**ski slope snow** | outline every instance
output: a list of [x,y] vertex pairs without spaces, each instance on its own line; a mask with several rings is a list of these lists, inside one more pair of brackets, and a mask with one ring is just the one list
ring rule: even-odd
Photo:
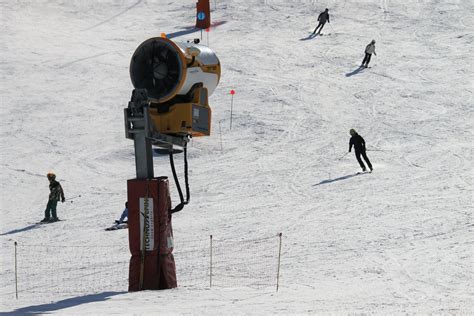
[[[126,180],[135,177],[133,143],[124,136],[123,111],[133,90],[128,70],[131,55],[140,43],[163,32],[177,42],[202,36],[194,27],[195,1],[128,0],[81,1],[1,0],[1,142],[0,311],[8,313],[93,314],[291,314],[406,313],[473,314],[473,187],[472,183],[473,3],[467,0],[425,1],[357,0],[340,1],[268,0],[211,1],[212,21],[220,23],[201,40],[215,51],[222,64],[222,80],[210,100],[212,111],[212,137],[192,139],[189,150],[191,203],[173,217],[178,289],[127,293],[128,231],[104,232],[121,213],[126,196]],[[199,243],[203,248],[211,234],[217,239],[244,241],[274,236],[283,235],[279,290],[273,286],[251,287],[231,283],[209,288],[206,284],[187,283],[187,276],[207,267],[206,254],[201,253],[185,258],[183,249]],[[92,250],[104,246],[103,254],[112,257],[107,275],[98,275],[96,282],[112,282],[113,288],[92,287],[75,295],[65,290],[51,294],[47,285],[39,286],[35,295],[20,287],[19,299],[15,299],[13,244],[16,240],[30,270],[20,272],[34,285],[40,278],[80,270],[86,261],[69,259],[77,252],[35,252],[45,246],[78,246]],[[48,192],[46,173],[54,170],[68,197],[80,196],[57,207],[62,222],[36,227],[32,224],[42,218]],[[359,168],[353,153],[347,155],[350,128],[354,128],[365,138],[374,173],[355,175]],[[331,19],[319,37],[309,39],[318,14],[328,6]],[[246,265],[266,250],[249,246],[250,255],[230,257],[226,264]],[[365,47],[374,38],[377,42],[370,68],[358,71]],[[155,174],[172,178],[167,157],[155,156]],[[43,264],[46,256],[66,263],[68,271],[56,273],[57,266]],[[87,265],[101,265],[103,256],[87,256]],[[230,89],[235,89],[232,123],[230,130]],[[174,204],[179,202],[175,184],[169,181]],[[264,259],[259,273],[269,273]]]

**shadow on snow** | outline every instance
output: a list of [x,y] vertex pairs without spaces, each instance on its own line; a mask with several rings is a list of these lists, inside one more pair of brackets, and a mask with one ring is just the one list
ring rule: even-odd
[[106,292],[65,299],[60,301],[44,304],[25,307],[17,309],[10,313],[0,313],[0,315],[15,314],[21,315],[30,314],[32,315],[48,313],[59,310],[76,306],[93,302],[96,302],[108,300],[112,296],[128,293],[129,292],[114,292],[110,291]]
[[349,77],[350,77],[359,73],[366,68],[362,67],[358,67],[358,68],[349,73],[345,73],[347,74],[344,76]]
[[301,38],[300,41],[304,41],[312,39],[317,37],[317,34],[312,34],[312,33],[305,38]]
[[330,179],[324,180],[319,183],[312,185],[314,186],[323,185],[321,184],[326,184],[338,181],[345,180],[359,175],[366,174],[364,173],[354,173],[356,174],[351,174],[339,177],[340,178]]
[[38,228],[39,226],[39,224],[33,224],[31,225],[30,225],[20,229],[15,229],[5,233],[1,234],[0,235],[0,236],[11,235],[9,234],[14,234],[27,231]]
[[[204,32],[204,30],[199,28],[196,28],[195,26],[192,26],[188,27],[183,27],[184,30],[166,34],[166,37],[170,39],[173,38],[194,33],[201,31]],[[211,28],[219,26],[224,24],[228,21],[218,21],[213,23],[212,23],[210,27]]]
[[173,38],[181,36],[186,35],[200,31],[201,31],[201,29],[193,27],[191,27],[185,30],[171,33],[167,34],[166,33],[166,37],[170,39]]

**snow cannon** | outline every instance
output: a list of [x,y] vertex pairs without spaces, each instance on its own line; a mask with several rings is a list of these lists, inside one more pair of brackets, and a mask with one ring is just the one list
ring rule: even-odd
[[210,135],[211,123],[211,109],[208,102],[208,98],[214,91],[219,83],[221,72],[220,62],[215,53],[209,48],[199,44],[199,39],[191,42],[174,42],[167,38],[161,37],[155,37],[144,41],[135,51],[130,62],[130,77],[135,89],[146,89],[149,102],[149,109],[148,114],[153,124],[154,130],[159,133],[169,135],[206,136]]
[[[211,110],[207,99],[216,88],[220,79],[221,69],[219,60],[214,52],[206,46],[199,45],[199,40],[183,43],[176,43],[164,37],[155,37],[145,41],[135,51],[130,62],[130,75],[134,88],[128,107],[124,109],[125,129],[125,136],[134,141],[136,178],[128,180],[127,187],[129,242],[131,255],[129,270],[129,291],[177,288],[176,269],[173,254],[173,235],[171,225],[172,214],[180,211],[190,200],[188,179],[187,144],[192,136],[209,136],[211,127]],[[166,150],[169,155],[171,168],[181,202],[173,208],[172,205],[167,177],[154,177],[152,145]],[[184,174],[186,190],[186,200],[181,190],[174,164],[174,145],[182,147],[184,163]]]

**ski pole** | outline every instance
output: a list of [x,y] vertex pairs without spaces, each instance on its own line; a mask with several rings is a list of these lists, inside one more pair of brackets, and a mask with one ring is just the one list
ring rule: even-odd
[[70,201],[70,203],[73,203],[73,200],[77,198],[81,197],[81,195],[76,195],[78,196],[74,196],[70,198],[64,200],[66,201]]
[[336,160],[340,160],[346,156],[349,152],[345,152],[341,157]]
[[331,24],[329,23],[327,24],[329,24],[331,28],[334,33],[335,35],[336,33],[333,28]]
[[378,151],[383,152],[392,151],[390,150],[376,149],[366,149],[366,151]]

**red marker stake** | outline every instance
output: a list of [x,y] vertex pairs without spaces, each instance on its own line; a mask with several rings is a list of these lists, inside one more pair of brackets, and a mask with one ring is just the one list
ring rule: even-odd
[[232,123],[233,107],[233,99],[235,92],[236,91],[232,89],[231,91],[230,89],[231,99],[231,106],[230,121],[230,131],[232,128]]
[[207,44],[209,48],[209,36],[210,28],[206,28],[206,30],[205,30],[207,34]]

